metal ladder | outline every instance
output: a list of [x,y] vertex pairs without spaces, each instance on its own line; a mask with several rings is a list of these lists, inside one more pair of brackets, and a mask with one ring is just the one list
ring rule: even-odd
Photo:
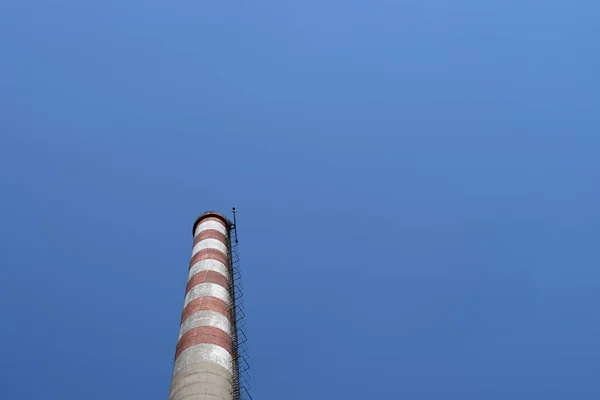
[[250,393],[250,381],[248,357],[248,351],[245,321],[244,305],[239,256],[236,220],[236,211],[233,207],[234,222],[230,226],[228,249],[228,258],[230,262],[229,269],[231,280],[229,292],[231,297],[230,314],[232,322],[231,336],[232,342],[232,355],[233,369],[232,394],[233,400],[252,400]]

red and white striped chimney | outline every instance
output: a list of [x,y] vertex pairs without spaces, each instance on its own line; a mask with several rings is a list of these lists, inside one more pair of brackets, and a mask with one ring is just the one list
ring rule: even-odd
[[229,257],[229,234],[230,222],[222,215],[215,212],[207,212],[200,216],[194,224],[193,231],[194,237],[192,255],[176,352],[169,400],[233,400],[233,381],[234,367],[232,357],[233,350],[232,331],[234,325],[232,321],[230,290],[232,277]]

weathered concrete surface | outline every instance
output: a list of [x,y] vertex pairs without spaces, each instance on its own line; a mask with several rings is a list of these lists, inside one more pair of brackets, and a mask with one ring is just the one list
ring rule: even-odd
[[[180,400],[185,397],[194,395],[201,396],[210,395],[225,399],[231,399],[232,386],[231,381],[231,374],[225,369],[213,364],[207,363],[200,363],[188,367],[180,372],[173,382],[171,389],[169,400]],[[196,398],[204,400],[205,396]]]
[[229,305],[231,304],[229,291],[223,287],[219,285],[212,283],[203,283],[192,287],[187,294],[184,300],[184,308],[191,301],[204,296],[215,297],[222,300]]
[[207,259],[208,260],[203,260],[193,265],[190,269],[188,279],[192,278],[196,274],[203,271],[214,271],[220,273],[229,279],[229,273],[226,266],[222,263],[217,260]]
[[211,326],[216,327],[224,331],[225,333],[230,334],[230,330],[231,328],[229,319],[224,314],[209,310],[204,310],[191,314],[180,327],[179,339],[190,330],[202,326]]

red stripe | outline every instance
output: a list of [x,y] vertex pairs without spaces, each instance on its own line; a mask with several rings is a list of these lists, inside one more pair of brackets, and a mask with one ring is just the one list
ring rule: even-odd
[[226,265],[229,265],[227,256],[219,250],[211,248],[207,248],[209,249],[204,249],[197,252],[191,259],[190,264],[190,268],[199,261],[209,259],[214,259],[219,261]]
[[196,312],[207,310],[214,311],[219,313],[225,316],[230,320],[230,309],[228,304],[224,301],[218,298],[210,296],[204,296],[193,300],[187,304],[182,313],[182,317],[181,322],[182,323],[192,314]]
[[203,283],[214,283],[220,285],[229,291],[229,280],[225,276],[218,272],[214,271],[201,271],[193,276],[188,282],[186,288],[186,295],[193,287]]
[[231,353],[231,340],[230,336],[219,328],[207,326],[194,328],[184,334],[178,342],[176,349],[175,359],[177,359],[183,351],[192,346],[199,344],[213,344],[222,347]]
[[218,240],[227,246],[227,241],[226,236],[222,233],[216,230],[212,229],[208,229],[208,230],[203,231],[196,236],[194,237],[193,246],[194,246],[200,241],[206,239],[210,239],[210,238]]
[[203,222],[208,221],[212,221],[217,222],[224,226],[226,230],[229,228],[229,224],[224,216],[218,213],[210,212],[208,212],[198,217],[193,226],[192,233],[194,235],[195,235],[197,227],[197,226]]

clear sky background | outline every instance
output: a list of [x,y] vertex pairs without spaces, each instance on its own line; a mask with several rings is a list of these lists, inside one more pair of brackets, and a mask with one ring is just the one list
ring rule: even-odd
[[143,1],[9,0],[0,2],[0,399],[167,400],[191,246],[192,221],[203,211],[239,209],[239,232],[249,331],[254,399],[564,400],[600,399],[600,207],[600,47],[599,2],[593,1],[542,0],[370,1]]

